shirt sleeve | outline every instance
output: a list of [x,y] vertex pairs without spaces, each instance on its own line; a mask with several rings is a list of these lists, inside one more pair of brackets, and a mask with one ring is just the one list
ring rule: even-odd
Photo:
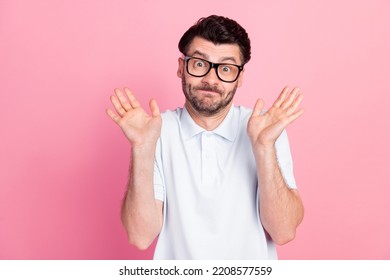
[[154,187],[154,192],[155,198],[164,202],[165,194],[164,179],[162,166],[161,145],[161,140],[159,139],[156,145],[155,157],[154,164],[154,181],[153,179]]
[[297,188],[296,183],[293,172],[293,163],[291,154],[290,147],[286,130],[284,130],[277,140],[275,144],[276,154],[279,166],[283,177],[287,185],[290,189],[295,189]]

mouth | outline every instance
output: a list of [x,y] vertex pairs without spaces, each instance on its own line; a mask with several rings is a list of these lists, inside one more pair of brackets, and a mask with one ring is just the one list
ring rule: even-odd
[[216,90],[211,89],[199,88],[201,89],[197,89],[197,93],[198,92],[204,96],[221,96],[222,94],[222,93]]
[[197,91],[200,93],[204,96],[214,96],[218,95],[219,97],[220,93],[214,91],[202,90]]

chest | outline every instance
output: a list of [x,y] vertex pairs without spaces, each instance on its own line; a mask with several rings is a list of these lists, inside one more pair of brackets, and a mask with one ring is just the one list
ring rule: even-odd
[[167,194],[171,193],[204,197],[222,197],[226,196],[233,197],[245,196],[252,197],[256,191],[257,183],[256,168],[254,159],[249,140],[245,134],[239,134],[234,141],[230,141],[224,138],[209,132],[203,132],[189,139],[178,142],[166,140],[162,155]]

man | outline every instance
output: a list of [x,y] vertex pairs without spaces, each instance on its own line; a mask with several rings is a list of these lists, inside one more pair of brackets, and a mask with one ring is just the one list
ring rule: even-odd
[[233,99],[236,89],[242,85],[245,64],[250,60],[250,41],[246,32],[237,22],[221,16],[210,16],[201,19],[184,34],[179,43],[179,48],[183,55],[178,60],[177,76],[182,79],[182,88],[186,99],[184,107],[161,114],[155,100],[150,101],[151,116],[147,114],[129,89],[115,90],[116,95],[110,97],[116,113],[108,109],[107,113],[121,128],[131,144],[131,165],[128,186],[122,205],[122,221],[127,231],[129,242],[140,249],[145,249],[159,236],[154,255],[154,259],[277,259],[275,244],[284,244],[294,238],[296,229],[303,217],[303,206],[297,190],[292,170],[292,162],[285,128],[302,114],[303,110],[298,108],[303,97],[298,88],[291,89],[285,87],[268,112],[262,112],[264,102],[258,98],[253,110],[234,106]]

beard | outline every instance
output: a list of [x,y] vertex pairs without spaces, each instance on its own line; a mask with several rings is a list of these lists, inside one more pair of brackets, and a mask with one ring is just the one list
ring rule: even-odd
[[[210,116],[214,115],[218,113],[229,105],[233,98],[237,89],[237,82],[233,89],[224,96],[224,91],[220,90],[217,86],[211,86],[207,84],[203,84],[200,86],[193,86],[187,82],[183,74],[182,79],[182,89],[186,99],[192,107],[194,109],[199,113],[204,116]],[[200,94],[196,94],[196,90],[211,91],[217,93],[222,97],[216,101],[214,95],[209,95],[205,94],[201,97]]]

